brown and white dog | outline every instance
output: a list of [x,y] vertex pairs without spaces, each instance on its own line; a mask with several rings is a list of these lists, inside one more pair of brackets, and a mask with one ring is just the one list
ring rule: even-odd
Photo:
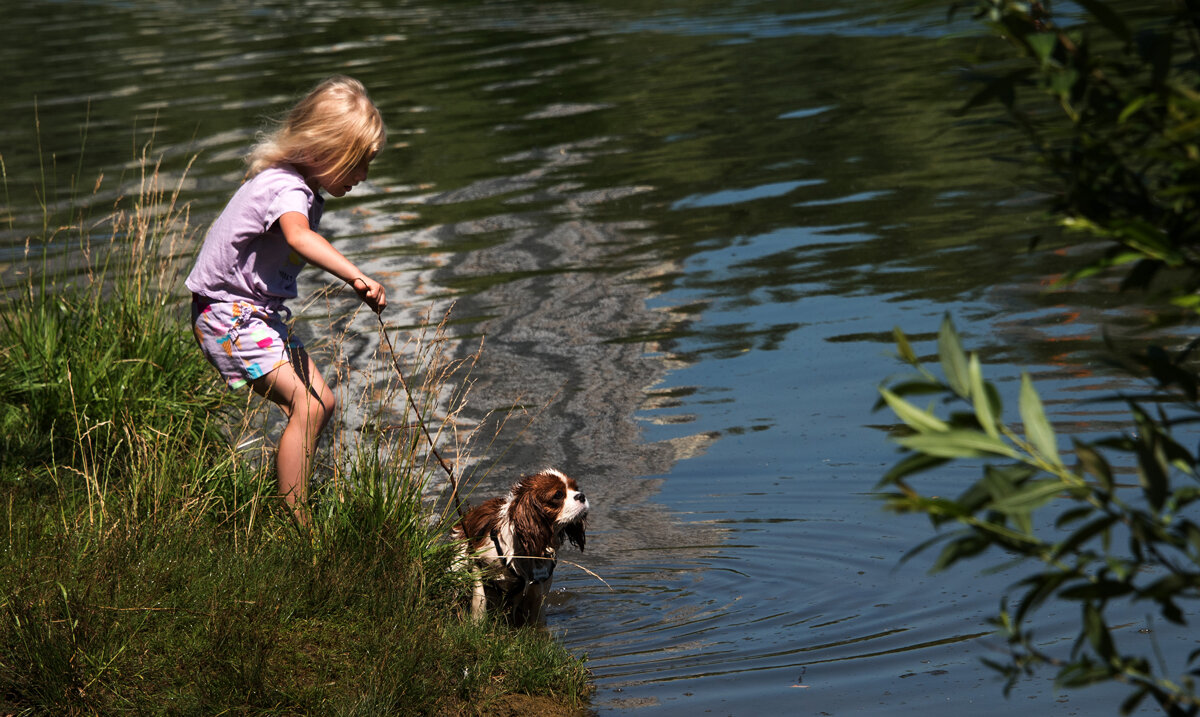
[[479,571],[472,599],[472,615],[478,619],[489,609],[500,611],[513,626],[544,623],[544,601],[550,590],[559,548],[566,539],[583,551],[585,543],[585,525],[590,506],[575,480],[556,470],[548,469],[520,479],[504,497],[492,498],[467,513],[453,528],[453,537],[462,541],[467,554],[472,555]]

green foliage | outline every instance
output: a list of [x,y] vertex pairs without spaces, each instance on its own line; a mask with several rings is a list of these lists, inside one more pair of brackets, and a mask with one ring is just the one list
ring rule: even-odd
[[[1059,441],[1030,377],[1023,374],[1019,394],[1020,423],[1012,427],[1004,421],[995,386],[982,378],[977,355],[965,353],[949,317],[939,332],[938,353],[944,378],[939,378],[916,358],[901,330],[895,331],[900,352],[919,375],[881,390],[882,400],[902,421],[905,429],[894,439],[910,454],[882,479],[890,509],[927,514],[936,526],[956,523],[961,527],[927,542],[921,549],[944,543],[934,567],[940,571],[999,547],[1010,558],[1039,564],[1039,570],[1019,583],[1015,608],[1005,603],[995,621],[1012,647],[1010,663],[990,663],[1009,677],[1009,685],[1038,665],[1056,665],[1061,686],[1076,687],[1102,680],[1120,680],[1134,687],[1130,705],[1149,695],[1172,714],[1196,714],[1200,709],[1191,672],[1194,660],[1177,667],[1179,677],[1165,673],[1146,656],[1128,654],[1115,648],[1105,614],[1115,603],[1152,603],[1162,618],[1183,625],[1187,618],[1181,604],[1200,598],[1200,527],[1190,515],[1200,495],[1199,457],[1180,444],[1173,429],[1194,422],[1200,403],[1183,405],[1185,418],[1173,418],[1162,408],[1152,417],[1136,399],[1125,398],[1134,416],[1134,431],[1093,442],[1073,441],[1074,464],[1068,466],[1061,458]],[[1023,626],[1032,613],[1050,598],[1079,605],[1081,638],[1068,659],[1049,655]],[[913,485],[914,478],[952,459],[983,460],[983,476],[956,498],[928,497]],[[1137,486],[1118,483],[1105,450],[1128,456],[1138,476]],[[906,399],[914,394],[941,400],[921,409]],[[937,405],[949,405],[947,420],[937,416]],[[1052,528],[1035,520],[1035,516],[1053,517]],[[1146,354],[1148,363],[1164,359]],[[1189,373],[1192,389],[1198,383]]]
[[[948,316],[938,334],[939,377],[923,365],[902,331],[895,330],[899,355],[918,375],[881,389],[880,406],[888,406],[904,425],[894,438],[906,455],[881,479],[892,510],[925,513],[938,529],[955,525],[918,548],[942,545],[934,568],[946,569],[973,558],[992,556],[1037,567],[1016,585],[993,620],[1010,645],[1008,659],[988,661],[1013,683],[1041,667],[1052,666],[1062,687],[1081,687],[1103,681],[1120,681],[1131,689],[1120,710],[1129,714],[1149,696],[1170,715],[1200,715],[1196,684],[1198,650],[1178,664],[1114,639],[1108,615],[1137,605],[1176,625],[1188,622],[1187,605],[1200,597],[1200,527],[1193,518],[1200,491],[1197,454],[1187,448],[1200,414],[1200,387],[1189,347],[1175,355],[1153,346],[1126,361],[1133,373],[1146,377],[1152,389],[1142,398],[1122,397],[1131,414],[1127,431],[1095,441],[1072,440],[1069,446],[1057,435],[1030,376],[1023,374],[1017,397],[1018,424],[1006,423],[999,390],[984,378],[978,355],[966,353]],[[1200,2],[1127,4],[1080,0],[1062,23],[1051,14],[1050,3],[979,0],[976,15],[1018,52],[988,64],[982,89],[964,105],[964,112],[997,100],[1030,140],[1030,153],[1042,161],[1041,181],[1056,219],[1075,232],[1066,236],[1085,246],[1083,265],[1062,281],[1120,272],[1122,288],[1159,290],[1179,306],[1200,310],[1200,94],[1195,90],[1200,74]],[[1029,619],[1047,602],[1074,605],[1078,611],[1078,638],[1068,655],[1055,654],[1034,638]],[[927,495],[916,482],[930,471],[966,459],[981,475],[956,498]],[[1117,479],[1123,473],[1137,474],[1136,486]],[[924,408],[910,401],[917,396],[931,404]]]
[[[1006,105],[1009,117],[1028,134],[1032,149],[1050,174],[1043,187],[1053,198],[1053,208],[1063,225],[1079,232],[1080,241],[1103,240],[1105,251],[1065,278],[1069,281],[1121,268],[1123,288],[1148,288],[1166,269],[1178,269],[1162,287],[1184,306],[1200,307],[1195,293],[1200,287],[1200,105],[1200,65],[1200,9],[1194,1],[1142,3],[1126,17],[1113,4],[1092,0],[1077,3],[1086,12],[1058,24],[1051,13],[1051,3],[981,0],[975,3],[978,17],[1014,47],[1019,57],[993,63],[980,75],[984,85],[964,106],[964,111],[994,100]],[[1062,111],[1055,113],[1046,102],[1047,98]]]
[[5,431],[0,438],[0,460],[6,466],[35,466],[43,456],[56,455],[66,464],[81,470],[87,462],[121,453],[128,462],[136,448],[151,438],[153,429],[164,429],[193,443],[216,428],[206,417],[228,403],[202,363],[197,365],[188,335],[179,330],[179,304],[133,307],[117,296],[95,297],[69,289],[58,295],[26,294],[9,303],[0,319],[0,344],[4,359],[0,366],[0,414],[20,430]]
[[188,239],[187,208],[176,205],[178,189],[169,194],[160,185],[155,165],[143,154],[138,196],[117,201],[111,215],[96,223],[69,209],[53,215],[45,208],[45,225],[58,228],[40,239],[45,255],[40,261],[27,261],[16,274],[26,278],[4,294],[0,319],[0,449],[0,487],[11,482],[35,491],[62,490],[73,493],[77,484],[89,484],[92,491],[109,482],[162,498],[165,486],[148,480],[159,469],[145,463],[167,437],[191,445],[200,453],[220,445],[217,416],[231,405],[229,396],[214,383],[205,364],[194,361],[194,344],[180,323],[186,308],[169,290],[180,281],[178,262],[172,261],[176,243]]

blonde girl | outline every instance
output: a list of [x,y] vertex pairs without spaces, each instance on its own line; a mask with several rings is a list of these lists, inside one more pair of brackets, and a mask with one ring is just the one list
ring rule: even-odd
[[334,396],[311,359],[280,315],[290,313],[283,302],[296,296],[296,277],[305,263],[312,263],[347,283],[372,310],[380,313],[386,305],[385,290],[316,232],[325,206],[321,191],[340,198],[367,177],[369,165],[385,143],[386,131],[380,114],[360,81],[336,75],[320,83],[294,107],[274,131],[262,137],[248,156],[249,176],[211,226],[185,284],[192,293],[192,320],[195,336],[204,354],[233,390],[245,385],[280,406],[287,419],[276,453],[278,491],[298,523],[308,526],[307,485],[318,437],[335,409]]

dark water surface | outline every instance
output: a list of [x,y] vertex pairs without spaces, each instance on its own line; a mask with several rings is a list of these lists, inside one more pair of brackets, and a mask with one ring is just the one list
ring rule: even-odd
[[[586,553],[566,555],[603,577],[611,589],[580,570],[561,567],[549,622],[573,651],[590,656],[599,711],[649,714],[1112,714],[1116,691],[1104,687],[1067,694],[1043,680],[1026,681],[1007,699],[979,658],[1000,654],[984,620],[1019,573],[926,575],[927,557],[898,568],[900,557],[930,534],[923,520],[884,514],[872,489],[897,455],[886,440],[890,417],[871,411],[878,383],[900,369],[890,354],[892,326],[902,325],[929,354],[942,313],[950,311],[1014,406],[1020,366],[1032,370],[1062,432],[1106,431],[1119,415],[1077,403],[1119,381],[1099,362],[1099,324],[1131,335],[1142,320],[1102,287],[1043,294],[1067,258],[1022,251],[1042,220],[1010,157],[1021,140],[984,116],[953,117],[967,90],[958,63],[970,40],[946,41],[943,10],[909,11],[907,1],[811,2],[313,2],[2,2],[0,126],[8,215],[0,215],[0,269],[11,283],[28,234],[42,230],[41,196],[53,208],[74,201],[103,206],[136,182],[136,154],[151,137],[168,181],[183,178],[182,195],[199,227],[212,218],[241,179],[241,157],[265,114],[276,114],[316,81],[336,71],[354,74],[369,86],[391,129],[390,146],[350,198],[329,203],[325,228],[348,255],[389,288],[389,322],[411,325],[454,304],[452,332],[466,351],[486,337],[467,421],[520,404],[542,410],[527,431],[515,421],[501,435],[506,454],[480,456],[478,497],[494,494],[518,473],[554,464],[579,477],[595,508]],[[1168,655],[1195,649],[1195,638],[1158,631],[1146,635],[1140,613],[1117,631],[1118,640],[1157,640]],[[372,322],[359,315],[340,348],[351,365],[377,348]],[[328,318],[350,306],[343,301],[309,306],[300,317],[314,341],[329,337]],[[1047,612],[1036,625],[1046,644],[1068,647],[1073,615]],[[936,477],[954,494],[972,474],[964,469]],[[107,177],[94,199],[89,191],[99,170]],[[327,283],[310,268],[309,291]]]

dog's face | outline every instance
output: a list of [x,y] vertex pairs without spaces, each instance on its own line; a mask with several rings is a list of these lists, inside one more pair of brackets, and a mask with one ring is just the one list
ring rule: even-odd
[[563,535],[582,551],[586,540],[585,531],[586,520],[590,507],[585,495],[580,491],[575,480],[558,471],[551,469],[526,477],[513,489],[514,505],[511,515],[518,524],[518,532],[525,531],[530,534],[546,530],[555,535]]

